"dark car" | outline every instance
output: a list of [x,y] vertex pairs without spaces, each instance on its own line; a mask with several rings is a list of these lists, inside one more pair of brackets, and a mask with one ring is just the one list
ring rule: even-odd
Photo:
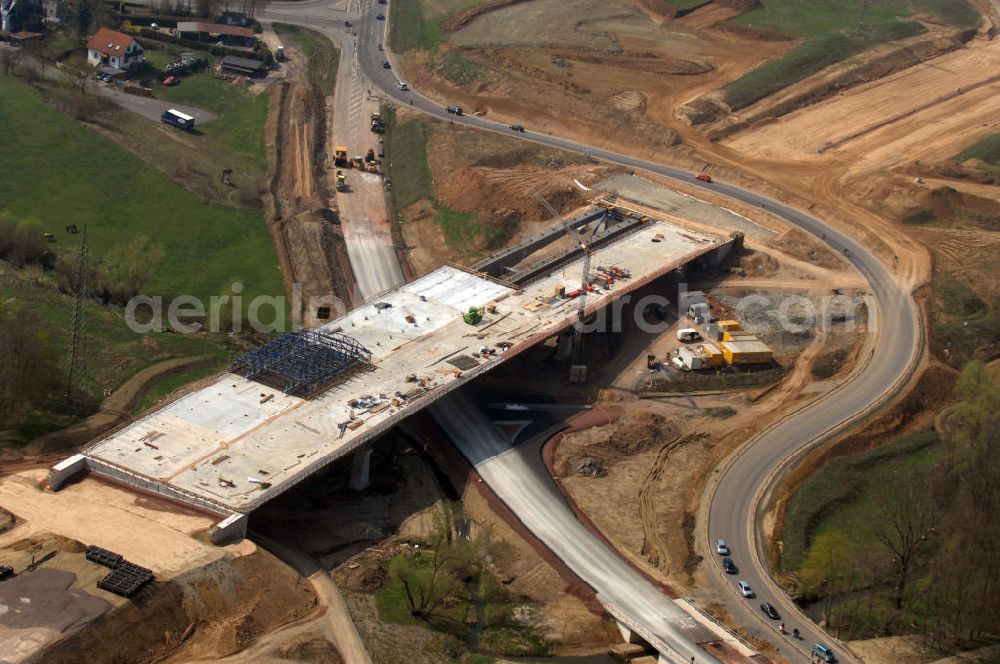
[[738,570],[732,559],[728,557],[724,557],[722,562],[723,568],[726,573],[734,575],[738,573]]
[[765,601],[761,603],[760,607],[763,613],[771,619],[774,620],[779,620],[780,616],[776,609],[770,603]]
[[379,12],[376,16],[376,19],[379,20],[385,20],[385,18],[384,14],[380,13]]
[[523,125],[517,124],[513,124],[508,127],[512,130],[519,132],[523,132],[525,131],[525,127]]
[[453,114],[461,117],[464,113],[462,108],[457,106],[450,106],[445,109],[449,114]]
[[382,66],[385,69],[390,69],[391,67],[390,63],[387,61],[383,61]]

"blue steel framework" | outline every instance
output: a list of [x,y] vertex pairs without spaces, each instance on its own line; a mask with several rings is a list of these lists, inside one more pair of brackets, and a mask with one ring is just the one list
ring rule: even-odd
[[371,364],[372,353],[356,340],[343,334],[317,330],[302,330],[287,333],[261,347],[234,360],[231,365],[231,370],[250,379],[266,374],[279,376],[285,381],[284,392],[289,394],[300,390],[312,396],[336,377],[357,366]]

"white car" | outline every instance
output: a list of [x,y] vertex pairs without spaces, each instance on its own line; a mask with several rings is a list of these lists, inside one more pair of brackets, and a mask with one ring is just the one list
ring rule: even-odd
[[751,587],[746,581],[740,580],[738,583],[739,590],[742,596],[746,598],[752,598],[755,596],[754,592]]
[[718,539],[716,542],[716,552],[720,555],[725,556],[729,556],[731,552],[725,540],[723,539]]
[[408,85],[406,82],[402,81],[398,81],[396,85],[402,91],[407,91],[409,90]]

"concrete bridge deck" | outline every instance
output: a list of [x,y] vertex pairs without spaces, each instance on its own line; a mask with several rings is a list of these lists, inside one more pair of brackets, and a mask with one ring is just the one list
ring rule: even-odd
[[[248,513],[334,461],[362,448],[372,439],[451,390],[573,324],[578,300],[554,297],[558,287],[579,288],[582,259],[578,257],[520,290],[448,265],[375,299],[323,327],[344,333],[365,345],[373,354],[371,370],[356,373],[313,399],[302,399],[231,373],[136,421],[88,447],[81,460],[88,470],[224,515]],[[670,271],[729,246],[731,240],[698,233],[661,221],[651,221],[632,233],[594,251],[592,265],[616,265],[630,270],[632,276],[588,296],[588,311],[592,311]],[[497,313],[487,313],[479,324],[467,325],[461,316],[469,307],[495,304]],[[481,346],[496,347],[502,343],[510,347],[489,359],[475,356]],[[353,400],[371,397],[364,406],[350,405]]]

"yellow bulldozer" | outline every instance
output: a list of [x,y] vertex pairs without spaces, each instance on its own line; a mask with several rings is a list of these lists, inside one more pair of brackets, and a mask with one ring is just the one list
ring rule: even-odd
[[348,165],[348,148],[345,146],[336,146],[335,149],[335,166],[339,167],[343,167]]

